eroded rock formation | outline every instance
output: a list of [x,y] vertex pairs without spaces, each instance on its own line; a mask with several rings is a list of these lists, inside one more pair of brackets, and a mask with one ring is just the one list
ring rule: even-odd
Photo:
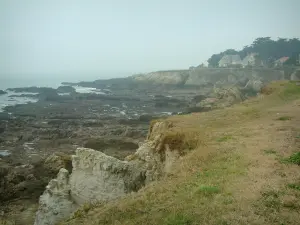
[[145,185],[159,178],[170,171],[173,163],[177,160],[181,153],[176,149],[172,149],[166,144],[162,140],[164,133],[171,125],[165,122],[156,122],[151,128],[146,141],[139,147],[135,154],[128,157],[123,161],[105,154],[101,152],[85,148],[77,148],[76,155],[72,156],[72,163],[73,167],[71,175],[65,168],[60,169],[57,178],[50,181],[39,201],[40,206],[36,216],[35,225],[51,225],[69,217],[78,207],[86,203],[95,202],[104,202],[119,198],[131,192],[136,192]]

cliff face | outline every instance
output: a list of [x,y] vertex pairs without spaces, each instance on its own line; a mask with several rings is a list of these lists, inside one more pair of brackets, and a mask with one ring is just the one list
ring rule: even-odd
[[189,70],[175,70],[171,71],[164,71],[152,72],[145,75],[138,75],[131,77],[136,81],[144,81],[152,83],[168,84],[175,85],[184,84],[187,79],[188,79],[189,75]]
[[162,142],[164,132],[169,128],[169,124],[162,122],[156,122],[152,127],[146,140],[138,149],[135,154],[130,156],[124,162],[101,152],[85,148],[78,148],[75,155],[72,158],[73,169],[71,175],[64,169],[60,170],[56,179],[50,181],[39,201],[39,209],[36,215],[35,225],[51,225],[69,217],[77,208],[85,203],[107,201],[122,197],[128,193],[137,191],[145,185],[157,179],[169,171],[173,163],[179,156],[179,152],[175,149],[171,149]]
[[284,79],[284,71],[278,70],[258,68],[257,69],[227,68],[196,68],[191,70],[169,71],[161,71],[149,73],[149,74],[134,76],[132,78],[137,81],[143,81],[155,83],[166,84],[180,85],[187,86],[203,86],[211,84],[222,85],[229,85],[238,84],[242,86],[246,85],[249,80],[259,80],[263,82],[263,83],[267,83],[273,80],[280,80]]

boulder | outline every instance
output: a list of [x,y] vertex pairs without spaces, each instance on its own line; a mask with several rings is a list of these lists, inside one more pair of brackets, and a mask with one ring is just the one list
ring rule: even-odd
[[249,80],[245,86],[244,89],[248,89],[252,90],[257,93],[261,91],[261,90],[264,85],[262,81],[260,80]]

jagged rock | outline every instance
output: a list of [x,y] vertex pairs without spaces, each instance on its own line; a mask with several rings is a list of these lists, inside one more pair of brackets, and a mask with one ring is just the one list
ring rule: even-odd
[[245,86],[244,89],[251,89],[256,92],[257,92],[257,93],[261,91],[261,89],[264,85],[262,81],[260,80],[249,80]]
[[112,200],[123,196],[131,192],[137,191],[145,185],[159,178],[166,173],[170,172],[173,164],[177,160],[180,155],[176,149],[172,149],[162,140],[164,132],[170,128],[171,124],[158,121],[152,125],[146,141],[139,147],[135,154],[128,157],[123,161],[107,155],[101,152],[85,148],[77,148],[76,155],[72,156],[73,169],[70,178],[67,170],[63,169],[60,170],[57,179],[51,180],[44,193],[40,198],[40,206],[36,216],[35,225],[51,225],[69,217],[79,206],[89,202],[100,202]]
[[78,206],[70,198],[69,172],[65,169],[61,168],[59,172],[56,179],[51,180],[46,188],[45,192],[43,194],[40,198],[39,203],[39,208],[36,216],[34,225],[51,225],[55,224],[59,221],[66,218],[69,215],[75,211]]
[[[103,201],[112,200],[123,196],[127,193],[133,191],[131,187],[136,186],[143,185],[144,175],[143,175],[140,167],[135,163],[129,163],[125,161],[122,161],[110,156],[105,155],[104,153],[84,148],[77,148],[75,157],[73,155],[73,169],[70,180],[71,190],[71,195],[77,204],[82,204],[94,200]],[[139,187],[133,189],[139,189]]]
[[47,157],[44,163],[44,167],[48,170],[55,174],[57,174],[61,168],[64,168],[71,172],[72,168],[72,165],[71,156],[60,152],[58,153],[54,153]]

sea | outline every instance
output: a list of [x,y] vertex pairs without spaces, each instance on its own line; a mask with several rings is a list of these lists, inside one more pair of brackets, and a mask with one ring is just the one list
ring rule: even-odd
[[[9,88],[28,87],[36,86],[39,87],[46,87],[57,88],[62,85],[62,82],[78,82],[82,80],[78,79],[62,79],[54,78],[56,79],[48,78],[41,79],[17,78],[9,78],[0,78],[0,90],[6,91],[7,94],[0,95],[0,112],[2,112],[6,106],[11,106],[19,104],[25,104],[31,102],[35,102],[38,100],[35,98],[25,97],[21,97],[22,94],[35,94],[33,93],[20,92],[18,93],[6,90]],[[98,90],[94,88],[90,88],[75,86],[76,92],[83,93],[91,93],[104,94]],[[88,79],[84,81],[92,81],[96,79]]]

